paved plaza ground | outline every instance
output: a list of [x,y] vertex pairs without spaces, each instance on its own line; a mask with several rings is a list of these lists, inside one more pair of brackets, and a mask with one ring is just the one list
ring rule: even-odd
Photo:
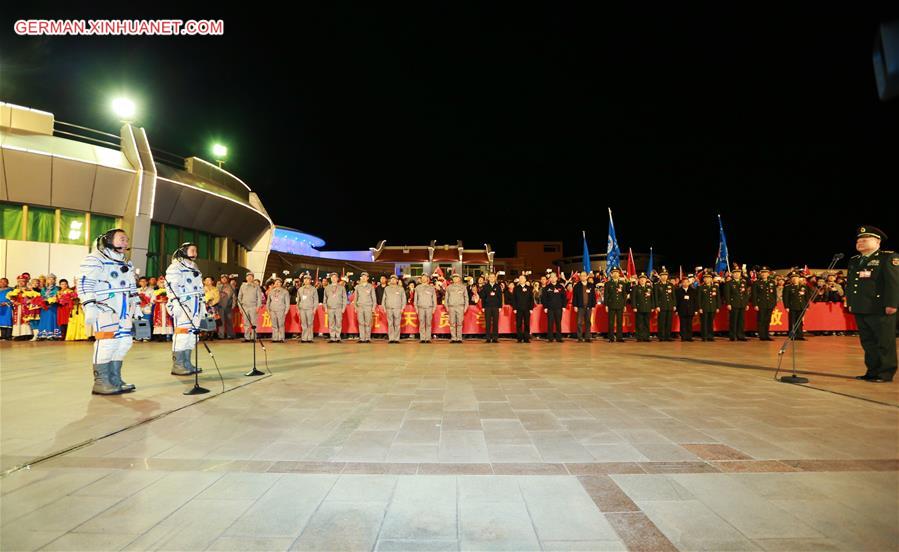
[[897,550],[899,539],[899,384],[869,384],[851,378],[864,371],[857,337],[814,337],[797,345],[798,365],[811,381],[807,387],[775,382],[778,342],[567,343],[419,343],[266,344],[271,377],[247,378],[253,346],[234,342],[211,342],[225,385],[203,351],[201,384],[211,390],[209,395],[183,396],[193,379],[169,376],[169,348],[163,343],[135,344],[122,372],[139,390],[119,397],[90,396],[89,343],[5,343],[0,346],[0,492],[1,550],[673,550]]

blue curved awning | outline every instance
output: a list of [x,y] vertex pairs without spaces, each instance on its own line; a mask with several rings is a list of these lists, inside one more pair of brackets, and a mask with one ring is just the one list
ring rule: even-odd
[[274,231],[271,249],[274,251],[296,254],[308,254],[309,248],[319,248],[325,245],[325,241],[319,237],[290,228],[278,226]]

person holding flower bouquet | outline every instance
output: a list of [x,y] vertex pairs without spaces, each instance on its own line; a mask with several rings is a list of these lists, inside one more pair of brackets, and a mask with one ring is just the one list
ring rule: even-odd
[[72,307],[69,315],[65,338],[66,341],[83,341],[89,339],[92,335],[92,329],[86,326],[84,316],[84,311],[79,297],[76,295],[72,300]]
[[157,280],[157,289],[153,291],[153,335],[158,336],[166,341],[171,341],[174,327],[172,319],[170,315],[167,311],[166,305],[168,301],[165,278],[164,276],[160,276]]
[[67,279],[61,279],[59,282],[59,290],[57,294],[57,325],[59,329],[59,335],[61,339],[66,339],[69,321],[73,307],[74,300],[77,298],[77,293],[74,289],[70,288]]
[[14,290],[9,285],[8,279],[4,278],[0,278],[0,340],[12,340],[12,323],[13,305],[11,301],[7,298],[7,294]]
[[46,277],[44,285],[41,288],[41,292],[44,303],[43,308],[38,326],[38,339],[45,340],[52,340],[59,339],[61,335],[57,320],[58,318],[58,296],[59,288],[56,281],[57,279],[56,275],[51,273]]
[[23,309],[23,321],[28,323],[32,337],[31,341],[37,341],[39,338],[39,328],[41,313],[46,304],[41,292],[40,281],[39,279],[34,278],[29,281],[27,289],[21,292],[19,296]]
[[[140,277],[138,281],[138,296],[140,303],[139,309],[140,308],[143,319],[147,321],[151,328],[153,324],[154,296],[154,290],[152,286],[150,286],[146,277]],[[147,338],[141,341],[151,341]]]
[[12,328],[11,335],[13,339],[32,335],[31,328],[29,322],[26,318],[26,310],[27,298],[25,294],[28,293],[28,282],[31,276],[27,273],[24,273],[17,277],[16,288],[6,294],[6,299],[10,302],[12,311]]

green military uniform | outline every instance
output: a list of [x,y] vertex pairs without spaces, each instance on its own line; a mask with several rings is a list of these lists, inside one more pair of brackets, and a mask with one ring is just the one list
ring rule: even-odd
[[[704,283],[698,287],[698,308],[700,309],[701,329],[701,336],[704,341],[714,341],[714,319],[720,304],[719,288],[715,283],[711,281],[711,275],[707,273],[704,277]],[[705,279],[710,280],[705,283]]]
[[777,300],[776,282],[769,277],[769,271],[768,267],[762,267],[760,271],[760,279],[753,283],[752,288],[751,300],[757,311],[757,331],[759,340],[764,341],[772,341],[769,330],[771,318],[773,311],[776,306]]
[[[795,340],[805,340],[804,335],[804,321],[799,317],[815,292],[812,288],[800,282],[792,283],[788,285],[784,286],[783,295],[784,308],[788,310],[788,316],[789,326],[791,334]],[[798,278],[798,273],[792,271],[790,278]]]
[[724,284],[723,294],[725,302],[729,308],[729,339],[732,341],[737,340],[742,341],[746,341],[744,329],[745,325],[745,313],[748,307],[751,293],[750,283],[743,279],[741,270],[734,270],[732,279]]
[[604,303],[608,312],[608,332],[610,342],[619,341],[623,341],[622,329],[623,315],[630,289],[630,283],[620,278],[616,281],[613,277],[617,274],[620,275],[620,270],[613,267],[612,272],[613,278],[606,282],[604,286]]
[[[666,280],[665,282],[659,281],[655,286],[655,304],[658,311],[657,324],[659,341],[674,341],[671,337],[671,331],[673,314],[676,308],[676,288],[671,282]],[[667,276],[668,272],[663,268],[660,276]]]
[[645,273],[641,273],[637,284],[632,287],[631,292],[631,300],[635,315],[635,330],[636,340],[642,342],[646,342],[650,341],[650,320],[652,311],[655,309],[655,295],[652,283],[647,281]]
[[[896,339],[897,317],[895,310],[899,305],[899,255],[892,251],[878,250],[868,255],[856,255],[850,259],[848,269],[847,304],[851,313],[855,315],[860,339],[865,355],[866,374],[857,378],[874,382],[887,382],[892,381],[897,370],[897,358]],[[874,227],[867,226],[859,228],[857,237],[878,237],[881,241],[886,239],[886,234]],[[885,313],[887,308],[891,308],[895,311],[891,314]]]

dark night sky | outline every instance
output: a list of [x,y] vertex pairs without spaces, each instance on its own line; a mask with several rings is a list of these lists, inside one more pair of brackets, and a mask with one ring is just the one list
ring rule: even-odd
[[[222,12],[219,8],[98,11],[5,5],[0,30],[0,99],[54,112],[59,120],[116,131],[107,100],[119,90],[132,94],[141,103],[141,121],[155,147],[205,158],[213,138],[227,143],[233,152],[227,166],[260,194],[274,221],[322,236],[331,248],[364,249],[383,238],[394,244],[462,240],[471,247],[489,241],[501,256],[513,256],[515,240],[562,239],[568,255],[580,254],[580,230],[586,229],[593,253],[605,250],[608,206],[612,207],[621,247],[642,251],[651,246],[672,265],[710,264],[717,250],[717,211],[723,215],[732,260],[752,264],[823,266],[835,251],[852,251],[854,225],[873,224],[899,237],[894,202],[885,200],[899,173],[899,102],[881,103],[876,96],[870,53],[877,24],[899,16],[899,11],[854,13],[850,7],[824,14],[811,4],[801,13],[765,10],[736,16],[710,11],[659,11],[643,5],[631,11],[587,10],[561,4],[534,11],[472,9],[445,2],[430,7],[334,10],[308,6],[295,13]],[[163,17],[225,19],[225,37],[178,38],[26,38],[13,35],[12,21],[22,18],[88,18]]]

